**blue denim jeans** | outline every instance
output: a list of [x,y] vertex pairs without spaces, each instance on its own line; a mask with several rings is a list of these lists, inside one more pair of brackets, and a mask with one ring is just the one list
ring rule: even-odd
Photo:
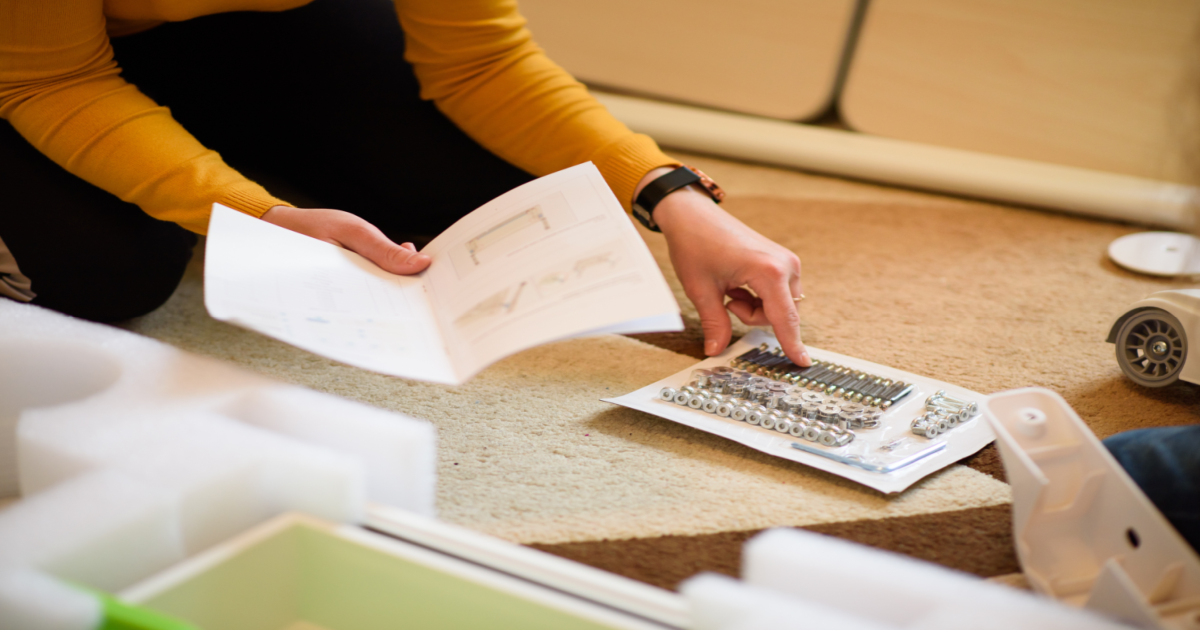
[[1195,550],[1200,551],[1200,425],[1140,429],[1120,433],[1105,439],[1103,443],[1148,497]]

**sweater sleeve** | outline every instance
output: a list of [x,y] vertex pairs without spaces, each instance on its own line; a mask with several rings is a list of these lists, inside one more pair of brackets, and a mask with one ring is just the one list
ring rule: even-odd
[[627,211],[637,184],[647,172],[659,166],[676,165],[680,162],[664,155],[650,137],[632,132],[586,92],[586,88],[548,58],[533,41],[514,0],[394,0],[407,38],[406,57],[413,65],[421,87],[421,97],[430,100],[459,127],[485,147],[512,164],[539,176],[590,160],[594,162]]
[[169,112],[122,79],[105,28],[102,0],[4,0],[0,5],[0,114],[30,143],[66,170],[144,210],[157,219],[175,222],[192,231],[205,232],[212,202],[219,202],[257,217],[275,205],[286,205],[224,163],[218,154],[205,148],[173,119]]

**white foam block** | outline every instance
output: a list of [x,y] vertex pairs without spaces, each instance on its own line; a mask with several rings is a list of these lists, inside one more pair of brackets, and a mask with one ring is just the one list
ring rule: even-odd
[[109,469],[75,477],[13,505],[0,513],[0,569],[40,568],[57,577],[109,590],[122,588],[184,558],[175,510],[169,496],[127,475]]
[[244,422],[355,457],[362,462],[367,472],[367,496],[370,500],[429,516],[435,514],[436,464],[436,431],[432,424],[297,387],[279,386],[254,390],[223,408],[224,413]]
[[[21,489],[27,498],[0,514],[0,572],[33,571],[105,590],[116,590],[281,511],[301,511],[332,521],[352,522],[362,520],[370,481],[370,498],[432,516],[436,484],[434,431],[430,424],[293,387],[111,327],[84,322],[33,306],[0,299],[0,498]],[[25,608],[0,602],[0,626],[6,630],[20,623],[53,630],[75,628],[70,605]],[[35,579],[10,582],[7,593],[63,593],[70,593]]]
[[684,581],[680,586],[680,591],[688,601],[692,614],[692,629],[697,630],[757,630],[800,629],[825,630],[835,628],[839,630],[896,630],[899,626],[881,623],[842,612],[809,600],[798,600],[770,590],[759,588],[722,575],[705,573]]
[[17,436],[22,454],[21,469],[24,491],[34,493],[90,468],[121,471],[175,498],[185,549],[192,554],[282,511],[297,510],[335,521],[356,521],[362,518],[365,482],[362,464],[348,457],[213,414],[198,412],[161,417],[144,413],[77,417],[34,411],[25,414]]
[[[942,628],[956,620],[960,628],[964,618],[987,628],[1021,628],[1025,630],[1115,630],[1126,627],[1085,611],[1077,610],[1003,586],[991,584],[971,575],[954,571],[929,563],[826,536],[794,529],[775,529],[755,536],[744,546],[742,574],[747,583],[810,602],[817,602],[868,620],[908,628]],[[870,593],[871,606],[863,606],[863,593]]]
[[15,438],[16,424],[21,410],[26,408],[58,406],[87,398],[112,386],[121,374],[121,364],[108,354],[88,342],[17,338],[0,340],[0,498],[18,494],[17,453]]
[[0,570],[0,620],[4,621],[4,630],[93,630],[99,627],[103,613],[99,599],[34,570]]

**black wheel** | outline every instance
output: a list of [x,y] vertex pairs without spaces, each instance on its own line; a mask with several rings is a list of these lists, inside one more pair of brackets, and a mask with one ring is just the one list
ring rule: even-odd
[[1148,387],[1164,387],[1177,381],[1186,360],[1188,351],[1186,335],[1178,319],[1162,309],[1150,309],[1135,314],[1122,324],[1116,338],[1116,357],[1123,372],[1132,380],[1140,385]]

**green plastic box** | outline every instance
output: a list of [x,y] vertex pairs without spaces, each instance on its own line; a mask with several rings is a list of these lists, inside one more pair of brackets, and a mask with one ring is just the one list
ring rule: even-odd
[[402,628],[476,629],[499,628],[586,630],[606,628],[651,628],[663,626],[465,560],[356,527],[331,524],[290,514],[210,550],[121,594],[123,600],[195,625],[202,630],[390,630]]

